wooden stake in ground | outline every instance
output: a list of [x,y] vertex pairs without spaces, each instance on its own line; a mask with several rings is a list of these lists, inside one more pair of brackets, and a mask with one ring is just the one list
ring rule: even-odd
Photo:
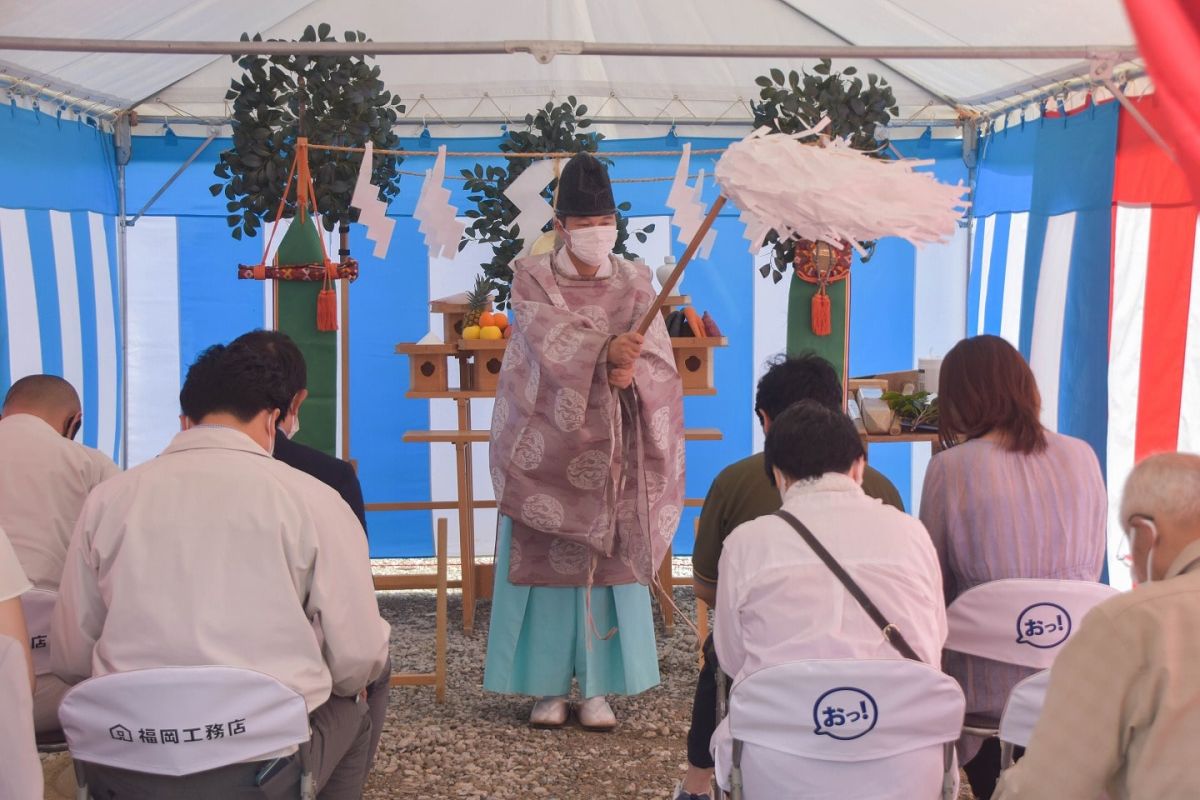
[[687,246],[680,260],[666,282],[664,283],[658,296],[646,313],[636,331],[644,337],[655,317],[660,314],[661,310],[680,278],[684,269],[690,261],[714,223],[716,218],[726,202],[726,198],[721,194],[715,201],[707,215]]

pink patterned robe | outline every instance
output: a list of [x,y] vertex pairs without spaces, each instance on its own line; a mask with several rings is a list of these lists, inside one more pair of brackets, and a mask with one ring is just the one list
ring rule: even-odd
[[491,473],[499,508],[513,523],[509,578],[514,585],[563,586],[650,584],[678,526],[683,505],[685,457],[682,417],[682,392],[668,335],[660,316],[649,329],[630,389],[617,390],[608,383],[607,354],[611,338],[635,328],[655,297],[647,266],[612,255],[607,277],[571,278],[553,266],[554,253],[518,260],[512,288],[513,333],[505,355],[493,413],[490,454]]

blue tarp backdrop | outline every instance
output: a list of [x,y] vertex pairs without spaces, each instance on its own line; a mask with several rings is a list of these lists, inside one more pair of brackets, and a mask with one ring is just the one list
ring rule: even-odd
[[[395,343],[418,340],[429,330],[430,260],[411,213],[423,178],[406,175],[388,213],[398,220],[386,261],[375,259],[359,225],[351,231],[351,250],[360,263],[362,275],[350,291],[351,454],[357,461],[367,503],[430,500],[431,488],[429,446],[401,443],[404,431],[430,427],[429,402],[407,399],[407,360],[394,354]],[[709,310],[729,339],[729,347],[716,351],[716,397],[688,397],[684,413],[688,427],[720,427],[724,440],[689,444],[687,496],[701,499],[718,470],[754,449],[753,384],[765,341],[783,347],[786,318],[763,307],[763,292],[786,293],[786,283],[773,287],[758,275],[735,208],[728,207],[716,224],[718,238],[712,256],[688,269],[685,289],[699,310]],[[152,225],[155,219],[172,219],[174,252],[161,252],[161,268],[177,275],[177,370],[181,376],[199,350],[264,324],[264,294],[261,283],[236,279],[236,265],[260,259],[263,238],[238,242],[230,238],[223,198],[211,196],[212,168],[228,141],[217,139],[156,202],[139,225]],[[115,181],[110,137],[84,125],[19,110],[0,118],[0,162],[13,179],[0,186],[0,208],[23,211],[31,246],[32,275],[56,275],[56,263],[45,217],[51,210],[101,214],[108,231],[108,264],[116,287],[112,219],[115,208]],[[854,267],[851,322],[851,375],[912,368],[918,355],[915,330],[931,323],[920,314],[917,249],[900,240],[885,240],[870,263]],[[202,141],[194,138],[135,137],[127,178],[127,209],[136,213]],[[372,512],[369,519],[372,556],[429,556],[431,513]],[[932,160],[934,172],[945,182],[967,181],[959,141],[915,140],[896,143],[904,154]],[[870,457],[911,503],[920,475],[910,445],[875,446]],[[617,184],[617,200],[631,202],[634,216],[670,215],[665,203],[670,181]],[[614,158],[613,179],[673,176],[678,156]],[[651,151],[678,149],[678,145],[660,137],[603,142],[603,151]],[[98,434],[90,415],[101,399],[85,334],[85,403],[93,444]],[[445,140],[450,151],[495,151],[499,138]],[[50,278],[39,278],[34,288],[39,308],[61,307]],[[677,535],[676,553],[690,553],[695,509],[688,509]],[[461,211],[471,207],[460,182],[448,179],[452,203]],[[478,159],[450,158],[446,167],[449,179]],[[692,170],[712,174],[715,156],[692,158]],[[39,334],[45,342],[53,341],[54,316],[47,311]],[[423,172],[433,159],[410,156],[403,170]],[[728,139],[693,139],[693,149],[722,148]],[[0,357],[0,383],[7,388],[10,346]],[[92,293],[84,278],[92,272],[79,262],[79,297]],[[54,369],[53,346],[43,345],[42,369]],[[706,206],[716,198],[716,186],[707,179],[703,195]],[[95,324],[81,302],[78,316],[85,331]],[[956,264],[946,269],[966,272],[966,247]],[[72,215],[72,230],[82,234],[89,226]],[[677,259],[684,248],[671,231],[672,248]],[[76,236],[76,257],[92,251]],[[405,149],[427,149],[411,138],[402,142]],[[131,363],[130,371],[162,368]]]

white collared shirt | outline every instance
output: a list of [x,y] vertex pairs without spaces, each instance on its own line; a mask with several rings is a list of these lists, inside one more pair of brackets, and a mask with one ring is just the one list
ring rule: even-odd
[[52,668],[69,684],[89,677],[156,666],[222,665],[248,667],[273,676],[305,697],[311,711],[331,695],[353,696],[381,673],[388,655],[389,625],[380,617],[373,589],[367,545],[358,520],[338,494],[320,481],[273,458],[245,434],[229,428],[201,427],[181,432],[159,457],[106,482],[89,496],[70,548],[52,628]]
[[27,414],[12,414],[0,419],[0,526],[6,531],[26,575],[36,587],[53,591],[57,589],[70,539],[84,501],[94,487],[120,472],[112,460],[98,451],[65,438],[39,417]]
[[[771,665],[805,659],[901,657],[866,613],[794,529],[782,519],[771,514],[740,525],[727,537],[719,563],[714,640],[722,669],[737,679]],[[864,494],[858,484],[847,475],[828,474],[817,480],[791,486],[782,506],[804,523],[858,584],[925,662],[939,667],[946,626],[940,568],[927,532],[919,521]]]

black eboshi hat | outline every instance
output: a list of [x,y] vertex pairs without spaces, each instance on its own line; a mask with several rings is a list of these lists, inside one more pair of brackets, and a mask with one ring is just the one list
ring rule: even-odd
[[556,212],[561,216],[595,216],[615,214],[617,210],[610,180],[605,165],[589,153],[582,152],[573,156],[562,169],[559,180]]

